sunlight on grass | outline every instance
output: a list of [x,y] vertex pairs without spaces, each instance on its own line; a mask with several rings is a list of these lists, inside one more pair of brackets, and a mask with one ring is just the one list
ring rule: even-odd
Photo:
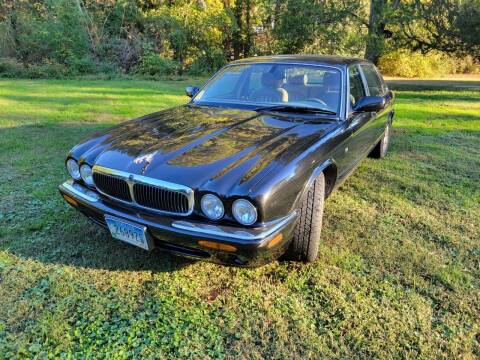
[[182,90],[190,82],[108,81],[60,81],[0,80],[0,249],[0,358],[61,356],[130,358],[134,357],[223,358],[248,354],[252,358],[317,358],[321,357],[364,358],[420,357],[425,358],[472,358],[480,356],[479,334],[480,302],[480,91],[414,90],[398,91],[393,137],[389,155],[382,161],[367,159],[326,203],[320,260],[308,265],[278,261],[258,269],[230,268],[168,256],[158,251],[150,253],[122,244],[69,208],[58,194],[57,187],[66,177],[63,163],[66,152],[82,138],[121,121],[187,102]]
[[22,126],[28,124],[39,124],[46,125],[69,121],[99,122],[103,123],[107,121],[116,122],[185,103],[188,99],[184,94],[184,88],[190,82],[172,81],[164,83],[147,82],[115,81],[109,82],[112,87],[101,87],[106,83],[102,81],[88,81],[79,83],[70,81],[39,81],[1,80],[0,85],[0,106],[3,110],[0,119],[3,127]]

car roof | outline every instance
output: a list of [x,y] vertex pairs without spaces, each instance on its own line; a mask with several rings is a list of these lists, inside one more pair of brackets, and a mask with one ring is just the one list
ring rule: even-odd
[[350,57],[346,57],[330,55],[315,55],[303,54],[301,55],[281,55],[263,56],[253,57],[241,59],[231,62],[231,64],[240,63],[253,63],[268,62],[301,63],[318,65],[322,64],[327,65],[349,65],[361,62],[369,62],[363,59]]

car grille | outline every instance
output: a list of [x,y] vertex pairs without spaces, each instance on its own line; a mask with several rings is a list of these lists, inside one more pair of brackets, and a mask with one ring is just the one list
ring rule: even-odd
[[163,181],[160,185],[144,183],[147,181],[136,181],[135,175],[129,178],[129,174],[115,175],[98,172],[94,168],[93,177],[95,185],[99,191],[105,195],[145,208],[174,214],[185,215],[190,214],[193,208],[193,201],[186,192],[177,189],[179,186],[172,184],[175,189],[169,189],[167,185],[163,186]]
[[154,186],[137,183],[133,187],[136,202],[140,205],[146,207],[174,213],[185,213],[189,211],[188,197],[184,194],[174,191]]
[[128,184],[125,180],[114,176],[93,172],[93,178],[95,185],[99,191],[105,194],[124,201],[131,202],[132,200]]

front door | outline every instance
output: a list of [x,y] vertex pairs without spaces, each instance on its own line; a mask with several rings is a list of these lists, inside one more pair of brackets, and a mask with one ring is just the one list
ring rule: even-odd
[[[384,81],[381,78],[374,65],[365,63],[360,65],[367,87],[367,92],[369,96],[380,96],[385,97],[387,93],[387,88]],[[388,120],[388,115],[392,108],[387,104],[384,109],[376,113],[372,113],[372,119],[369,130],[371,139],[370,144],[373,146],[382,136],[384,134],[385,126]]]
[[346,129],[349,135],[340,146],[338,151],[343,152],[338,158],[342,162],[339,167],[342,171],[340,177],[346,175],[364,157],[364,153],[367,151],[369,131],[368,132],[369,123],[372,117],[371,113],[353,113],[353,107],[358,100],[362,97],[367,96],[367,92],[360,69],[358,65],[350,66],[348,71],[349,83],[349,90],[348,109],[349,115],[345,123]]

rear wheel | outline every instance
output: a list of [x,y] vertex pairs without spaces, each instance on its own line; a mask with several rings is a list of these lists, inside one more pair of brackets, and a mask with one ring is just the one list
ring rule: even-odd
[[302,202],[299,219],[294,230],[293,238],[288,253],[288,258],[299,261],[312,262],[317,258],[320,241],[324,206],[325,192],[325,178],[323,173],[321,173],[307,191]]
[[384,134],[382,138],[369,155],[370,157],[380,159],[385,157],[388,151],[389,143],[390,143],[391,125],[392,124],[388,123],[385,129],[385,130]]

